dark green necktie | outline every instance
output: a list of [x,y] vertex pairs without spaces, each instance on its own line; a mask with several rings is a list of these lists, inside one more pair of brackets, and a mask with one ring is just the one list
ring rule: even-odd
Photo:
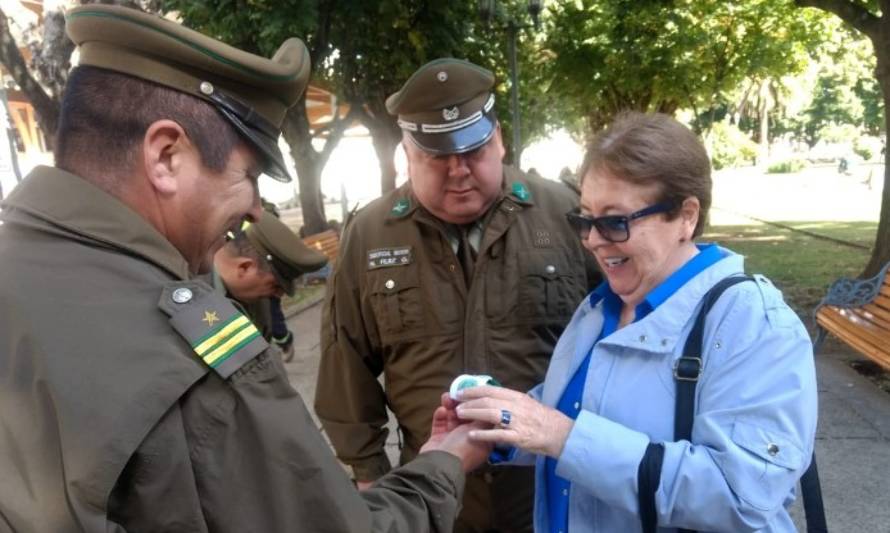
[[468,287],[470,286],[473,276],[475,257],[475,253],[469,241],[468,234],[469,228],[472,226],[459,226],[460,236],[458,251],[458,258],[460,261],[466,283]]

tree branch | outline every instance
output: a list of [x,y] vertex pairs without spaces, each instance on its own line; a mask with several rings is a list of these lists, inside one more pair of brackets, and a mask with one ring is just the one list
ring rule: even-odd
[[362,106],[356,102],[351,103],[349,112],[342,118],[335,118],[332,125],[330,132],[319,157],[320,164],[323,168],[331,154],[338,144],[346,130],[359,114]]
[[881,19],[870,12],[864,6],[845,0],[795,0],[795,4],[799,7],[812,7],[833,13],[856,29],[869,37],[873,42],[877,44],[879,37]]
[[0,8],[0,62],[10,74],[34,107],[40,125],[50,145],[53,145],[52,138],[55,132],[58,121],[59,109],[59,102],[49,96],[43,88],[31,74],[19,49],[11,33],[8,18]]

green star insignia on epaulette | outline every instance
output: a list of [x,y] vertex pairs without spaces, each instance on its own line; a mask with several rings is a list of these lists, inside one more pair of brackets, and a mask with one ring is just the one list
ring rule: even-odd
[[526,201],[530,198],[531,194],[523,183],[519,182],[514,182],[512,185],[512,194],[517,198],[522,201]]
[[403,198],[397,201],[393,206],[391,212],[393,215],[400,216],[404,215],[410,207],[410,203],[407,199]]

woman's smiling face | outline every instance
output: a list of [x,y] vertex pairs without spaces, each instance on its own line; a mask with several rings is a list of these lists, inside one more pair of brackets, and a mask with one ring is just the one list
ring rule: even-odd
[[[595,257],[613,292],[618,295],[627,306],[635,306],[642,302],[646,295],[697,253],[692,237],[699,211],[699,201],[691,196],[684,201],[676,216],[660,213],[629,221],[629,238],[624,242],[616,243],[605,240],[594,227],[583,244]],[[628,215],[657,203],[659,199],[659,184],[640,185],[613,175],[603,168],[591,168],[582,179],[581,213],[592,218],[610,215]]]

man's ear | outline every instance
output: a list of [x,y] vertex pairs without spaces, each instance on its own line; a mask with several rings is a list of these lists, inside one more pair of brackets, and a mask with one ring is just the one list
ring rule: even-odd
[[143,140],[142,163],[145,174],[153,188],[161,195],[172,195],[178,190],[180,177],[189,166],[196,154],[195,148],[190,141],[182,127],[173,120],[163,119],[152,123],[146,131]]
[[257,262],[253,259],[248,257],[238,257],[237,262],[236,271],[239,278],[243,278],[251,273],[258,268]]

